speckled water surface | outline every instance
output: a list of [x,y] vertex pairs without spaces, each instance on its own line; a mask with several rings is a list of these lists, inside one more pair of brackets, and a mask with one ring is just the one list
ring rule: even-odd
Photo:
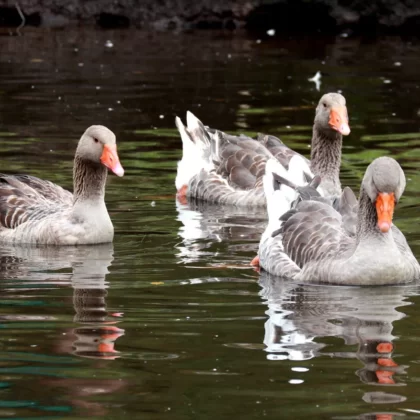
[[[181,154],[181,144],[174,125],[175,114],[184,118],[189,109],[207,124],[230,132],[271,133],[302,153],[308,154],[315,103],[323,92],[341,91],[347,98],[352,134],[344,140],[342,183],[357,189],[366,167],[376,156],[390,155],[398,159],[407,174],[407,190],[396,212],[395,223],[403,230],[416,255],[420,257],[419,193],[420,189],[420,111],[419,88],[420,44],[417,40],[304,37],[289,39],[229,32],[147,33],[141,31],[26,30],[20,36],[0,35],[0,147],[2,172],[34,174],[71,188],[72,157],[79,137],[90,124],[105,124],[117,134],[119,155],[127,175],[108,179],[106,200],[116,231],[114,244],[75,248],[0,247],[0,418],[55,418],[228,419],[286,418],[373,419],[420,418],[419,293],[416,287],[387,288],[303,287],[273,280],[252,270],[248,265],[256,252],[265,221],[265,213],[177,203],[174,196],[175,165]],[[322,72],[320,91],[311,79],[318,70]]]

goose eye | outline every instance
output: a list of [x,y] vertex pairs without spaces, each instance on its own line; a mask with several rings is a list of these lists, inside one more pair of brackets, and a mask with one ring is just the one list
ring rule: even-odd
[[327,108],[327,104],[325,103],[322,104],[324,108]]
[[100,141],[96,138],[93,139],[95,143],[98,143]]

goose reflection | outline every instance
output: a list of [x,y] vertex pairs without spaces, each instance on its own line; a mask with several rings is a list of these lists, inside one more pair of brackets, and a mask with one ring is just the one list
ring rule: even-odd
[[86,249],[84,254],[88,257],[81,263],[73,264],[72,287],[73,285],[73,305],[76,313],[73,321],[83,325],[74,329],[74,333],[78,339],[73,343],[74,349],[74,354],[79,356],[106,359],[113,359],[117,358],[119,353],[114,348],[115,342],[120,336],[124,335],[124,330],[114,325],[117,321],[108,319],[108,313],[106,309],[107,284],[105,276],[109,273],[108,268],[111,264],[113,259],[113,248],[112,244],[104,244],[102,245]]
[[[399,374],[405,373],[406,366],[399,366],[393,359],[394,348],[393,323],[406,316],[396,308],[411,304],[406,301],[407,297],[416,292],[416,286],[374,288],[302,286],[262,273],[259,280],[262,289],[260,293],[268,306],[264,340],[269,360],[305,360],[320,356],[328,356],[336,358],[357,358],[363,365],[356,373],[362,382],[367,384],[400,386],[405,385],[401,380]],[[329,351],[325,349],[326,345],[321,340],[325,337],[340,337],[349,346],[357,346],[356,351]],[[389,402],[389,397],[395,402],[403,401],[404,397],[386,393],[375,392],[364,394],[364,401]]]
[[[44,288],[49,285],[57,287],[71,285],[73,289],[73,305],[75,312],[74,321],[80,325],[68,331],[57,345],[61,352],[72,353],[79,356],[103,359],[114,359],[118,357],[118,351],[114,349],[116,339],[125,333],[115,325],[115,318],[110,321],[106,309],[106,300],[108,284],[105,279],[113,259],[113,244],[103,244],[98,246],[80,247],[39,247],[9,246],[0,248],[0,275],[3,289],[22,292],[26,287],[32,288],[39,283]],[[8,319],[19,320],[19,315],[7,315]],[[62,269],[71,269],[71,272],[63,272]]]
[[179,235],[183,240],[177,245],[178,257],[182,263],[194,263],[215,255],[209,248],[215,243],[226,242],[228,252],[249,251],[256,252],[261,235],[266,227],[266,217],[263,211],[261,215],[257,215],[245,208],[238,208],[230,206],[219,206],[197,200],[191,199],[182,202],[176,199],[176,206],[178,213],[177,220],[182,223],[179,229]]
[[[73,288],[72,301],[75,313],[73,321],[79,325],[73,328],[68,328],[56,333],[46,356],[54,355],[55,362],[49,367],[56,374],[41,376],[38,385],[46,396],[59,392],[64,405],[68,403],[71,407],[76,407],[88,416],[103,416],[109,414],[109,407],[101,401],[94,401],[99,396],[119,392],[127,386],[127,382],[118,378],[94,377],[87,371],[84,377],[72,376],[72,370],[67,370],[69,377],[63,375],[59,356],[71,354],[80,357],[93,359],[87,369],[102,371],[104,359],[108,361],[118,357],[118,352],[114,349],[116,339],[124,334],[124,330],[118,328],[115,324],[115,318],[109,322],[106,307],[106,300],[108,284],[106,280],[108,269],[113,260],[113,244],[84,247],[45,247],[44,248],[0,246],[0,288],[16,295],[16,298],[24,299],[26,290],[53,288]],[[7,314],[9,320],[35,319],[32,315]],[[42,315],[42,319],[57,320],[55,315]],[[67,316],[68,306],[64,305],[60,313]]]

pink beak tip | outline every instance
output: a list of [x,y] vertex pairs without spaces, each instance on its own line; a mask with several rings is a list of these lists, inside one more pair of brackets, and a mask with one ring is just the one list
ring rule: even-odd
[[122,177],[124,174],[124,169],[120,163],[119,161],[112,169],[112,170],[116,176]]
[[385,233],[389,231],[391,227],[391,223],[383,221],[378,223],[378,226],[381,232]]
[[340,128],[340,131],[342,135],[349,135],[350,133],[350,128],[348,124],[342,124]]

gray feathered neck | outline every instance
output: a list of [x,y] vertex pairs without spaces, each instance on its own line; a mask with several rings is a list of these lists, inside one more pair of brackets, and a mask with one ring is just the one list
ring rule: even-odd
[[331,195],[337,195],[341,193],[340,173],[342,146],[342,136],[340,133],[330,130],[326,132],[322,130],[315,124],[313,127],[313,135],[311,147],[311,170],[316,175],[320,175],[322,180],[322,187],[327,190],[327,193]]
[[107,168],[100,163],[96,163],[76,155],[74,161],[73,175],[74,197],[74,201],[96,198],[103,198],[105,194],[105,187],[107,175]]
[[366,237],[370,237],[374,235],[384,235],[384,233],[381,233],[377,227],[378,219],[376,208],[374,204],[371,200],[369,196],[362,186],[359,197],[359,203],[357,224],[356,231],[356,242],[358,243],[362,239]]

